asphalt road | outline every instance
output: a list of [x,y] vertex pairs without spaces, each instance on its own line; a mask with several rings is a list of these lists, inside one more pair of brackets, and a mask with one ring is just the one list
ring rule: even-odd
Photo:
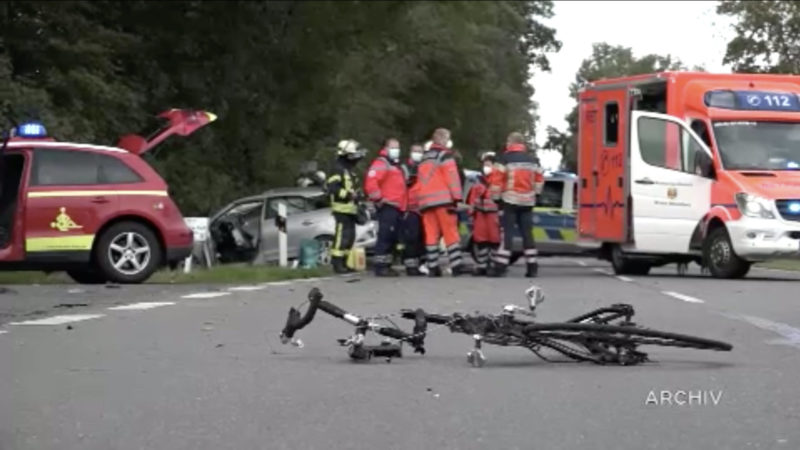
[[787,272],[757,271],[745,281],[718,281],[694,273],[677,278],[673,265],[646,277],[614,277],[604,263],[590,260],[545,259],[537,282],[548,296],[540,308],[540,321],[558,321],[610,303],[626,302],[635,306],[637,323],[653,328],[731,342],[732,353],[654,347],[646,350],[656,362],[634,367],[599,366],[582,363],[541,361],[524,349],[486,346],[487,366],[473,369],[465,361],[472,339],[437,329],[428,339],[428,354],[366,364],[352,363],[334,340],[351,334],[349,325],[321,313],[300,335],[305,347],[282,346],[277,338],[289,307],[303,302],[310,287],[319,286],[329,300],[354,313],[372,315],[420,306],[431,311],[498,311],[507,303],[524,304],[523,291],[530,284],[518,269],[507,279],[377,279],[369,277],[239,287],[167,286],[83,287],[67,286],[15,287],[0,298],[0,449],[95,449],[536,449],[800,449],[800,310],[797,306],[800,277]]

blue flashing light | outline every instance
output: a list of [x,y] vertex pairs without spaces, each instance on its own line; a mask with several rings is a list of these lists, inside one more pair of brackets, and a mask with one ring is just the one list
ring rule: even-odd
[[793,213],[795,214],[800,213],[800,202],[793,202],[789,204],[788,207],[789,212]]
[[25,123],[18,126],[16,131],[16,135],[20,137],[36,138],[37,137],[46,137],[47,133],[45,127],[41,123],[35,122],[28,122],[30,123]]

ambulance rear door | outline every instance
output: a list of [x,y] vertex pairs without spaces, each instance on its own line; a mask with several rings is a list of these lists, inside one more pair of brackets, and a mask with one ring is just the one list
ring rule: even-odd
[[629,101],[627,87],[596,91],[596,104],[598,111],[595,129],[594,144],[595,148],[591,182],[593,202],[591,209],[582,208],[582,212],[589,210],[593,211],[594,233],[595,239],[602,242],[622,243],[626,241],[628,234],[627,193],[627,150],[628,108]]

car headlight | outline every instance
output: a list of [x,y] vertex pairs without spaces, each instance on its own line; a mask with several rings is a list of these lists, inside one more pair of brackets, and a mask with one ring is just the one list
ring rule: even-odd
[[736,202],[739,209],[742,214],[748,217],[771,219],[775,219],[774,209],[771,201],[765,198],[745,193],[737,193],[735,196]]

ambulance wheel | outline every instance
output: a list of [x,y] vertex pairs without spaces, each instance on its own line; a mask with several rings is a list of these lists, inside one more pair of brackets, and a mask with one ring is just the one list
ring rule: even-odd
[[703,249],[704,262],[713,277],[731,279],[744,277],[749,271],[752,264],[740,258],[735,252],[728,233],[725,227],[720,227],[711,231],[704,242]]
[[613,245],[611,252],[611,261],[614,272],[618,275],[648,275],[651,269],[651,265],[641,261],[639,261],[626,257],[624,253],[619,245]]
[[74,269],[66,271],[66,273],[71,279],[77,283],[82,284],[104,284],[106,281],[105,277],[99,272],[95,270],[89,269]]
[[111,226],[101,235],[95,248],[94,258],[101,273],[111,282],[133,284],[144,282],[156,271],[162,260],[162,250],[154,232],[144,225],[136,222],[121,222]]

